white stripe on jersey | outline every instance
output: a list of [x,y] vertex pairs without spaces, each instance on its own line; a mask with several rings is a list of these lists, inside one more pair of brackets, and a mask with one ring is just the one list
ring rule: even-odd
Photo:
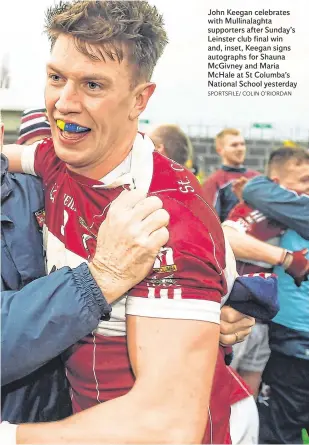
[[182,299],[182,292],[181,288],[175,288],[173,292],[174,294],[174,299],[179,300],[177,299]]
[[126,314],[131,315],[153,317],[168,319],[178,319],[195,320],[211,322],[219,324],[220,322],[220,304],[216,302],[207,300],[183,299],[166,299],[158,298],[152,299],[140,297],[136,297],[133,295],[129,295],[127,299],[126,308]]
[[111,316],[109,321],[100,321],[98,327],[94,332],[101,335],[108,336],[126,336],[126,303],[127,299],[126,295],[125,295],[112,304],[112,309]]
[[261,273],[253,273],[242,275],[242,277],[261,277],[266,279],[273,276],[273,277],[276,276],[275,274],[271,273],[259,272]]
[[17,426],[19,425],[9,423],[8,421],[2,421],[0,424],[0,437],[1,443],[5,444],[6,445],[16,445],[16,441],[17,441],[16,437],[17,433]]
[[165,289],[160,289],[160,298],[164,299],[168,299],[168,289],[164,288]]
[[229,242],[227,238],[224,233],[225,242],[225,246],[226,252],[225,251],[226,267],[224,273],[227,285],[227,289],[228,289],[226,294],[221,300],[221,307],[225,304],[233,287],[235,280],[238,276],[235,257]]
[[243,384],[239,378],[235,373],[233,369],[229,366],[227,366],[227,368],[230,373],[238,383],[245,392],[247,393],[248,397],[252,396],[251,395],[251,394]]
[[213,425],[211,411],[209,406],[208,408],[209,419],[210,425],[210,444],[213,444]]
[[36,176],[37,176],[35,171],[34,168],[35,154],[36,148],[39,143],[42,141],[38,141],[28,146],[23,147],[21,157],[21,166],[24,173],[29,174]]
[[213,247],[213,252],[215,260],[217,264],[217,266],[220,271],[220,275],[222,275],[222,271],[223,272],[221,267],[217,259],[216,254],[216,246],[213,239],[211,232],[209,230],[209,235],[211,239]]
[[96,339],[95,334],[96,333],[92,332],[93,338],[93,373],[95,381],[97,396],[96,398],[98,403],[102,403],[101,399],[100,401],[100,396],[99,383],[97,378],[96,369]]
[[148,292],[148,298],[155,298],[155,288],[153,287],[149,287]]

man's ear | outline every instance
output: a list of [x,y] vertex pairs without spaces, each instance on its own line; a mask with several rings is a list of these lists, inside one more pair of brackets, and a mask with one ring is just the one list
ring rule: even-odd
[[221,156],[222,154],[223,149],[223,145],[221,143],[217,142],[215,148],[218,155]]
[[267,172],[267,175],[269,178],[270,179],[277,184],[280,184],[280,174],[277,168],[273,167],[271,168],[269,168]]
[[278,177],[277,176],[273,176],[272,175],[271,180],[277,184],[280,184],[280,181]]
[[134,120],[138,118],[140,114],[144,111],[147,105],[150,98],[155,90],[157,84],[148,82],[149,83],[140,84],[136,87],[134,93],[133,93],[135,98],[134,102],[133,107],[129,115],[130,120]]

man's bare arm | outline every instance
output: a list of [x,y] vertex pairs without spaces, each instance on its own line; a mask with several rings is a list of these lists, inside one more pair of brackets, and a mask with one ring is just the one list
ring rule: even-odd
[[201,443],[207,423],[207,411],[218,349],[219,325],[200,321],[162,319],[128,316],[128,338],[130,358],[136,377],[136,382],[132,390],[126,395],[82,412],[62,421],[47,424],[21,425],[17,428],[17,443],[45,444],[50,443],[68,444],[79,443],[132,443],[136,444],[175,443]]
[[269,244],[259,240],[245,233],[242,233],[231,227],[223,225],[223,230],[229,241],[236,258],[238,259],[247,260],[263,261],[268,263],[272,265],[278,265],[283,258],[285,250],[279,247],[275,246]]
[[242,233],[231,227],[223,225],[223,229],[225,234],[229,240],[234,253],[237,259],[246,260],[264,261],[274,266],[278,265],[283,267],[286,273],[290,275],[293,278],[296,285],[300,286],[303,281],[307,281],[309,277],[309,260],[306,259],[306,255],[309,250],[305,248],[299,251],[290,252],[285,249],[263,242],[249,235]]
[[9,172],[19,173],[23,173],[22,162],[21,164],[22,153],[24,149],[25,148],[21,145],[15,144],[11,144],[7,145],[3,145],[2,152],[8,159],[8,168]]

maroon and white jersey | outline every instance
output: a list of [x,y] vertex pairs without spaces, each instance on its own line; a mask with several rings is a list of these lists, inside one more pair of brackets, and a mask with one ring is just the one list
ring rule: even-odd
[[[277,222],[268,218],[261,212],[251,207],[247,203],[243,202],[238,204],[232,209],[227,218],[222,224],[222,226],[228,226],[234,228],[239,232],[248,234],[261,241],[267,242],[272,245],[279,246],[281,236],[285,230],[284,226]],[[272,265],[265,262],[252,260],[245,260],[241,258],[237,258],[237,270],[240,275],[262,272],[270,272],[273,267]]]
[[[220,323],[220,307],[226,300],[233,284],[236,274],[235,260],[230,248],[225,249],[225,240],[218,219],[213,210],[200,196],[200,185],[193,175],[183,167],[156,152],[150,139],[138,133],[132,150],[127,159],[100,181],[90,179],[70,171],[56,155],[51,138],[35,146],[25,148],[22,157],[23,171],[41,176],[44,182],[46,221],[45,236],[48,272],[64,266],[74,267],[94,256],[98,230],[108,211],[111,202],[126,188],[135,187],[160,198],[170,215],[169,231],[170,237],[167,245],[162,248],[154,263],[152,272],[143,281],[114,303],[110,320],[100,322],[96,330],[72,347],[66,365],[71,388],[73,408],[75,412],[123,395],[133,387],[134,379],[128,356],[126,341],[126,315],[181,319],[189,319]],[[210,407],[208,427],[205,436],[205,443],[223,443],[226,439],[230,414],[230,394],[239,384],[225,366],[224,353],[220,350],[218,357]],[[246,397],[249,393],[245,393],[240,398]]]

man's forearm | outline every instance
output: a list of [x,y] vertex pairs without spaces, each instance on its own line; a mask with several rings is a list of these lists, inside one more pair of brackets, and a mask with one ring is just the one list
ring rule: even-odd
[[[98,405],[59,422],[49,424],[21,425],[17,428],[17,443],[48,444],[52,443],[67,444],[77,443],[86,444],[115,444],[119,443],[134,444],[179,443],[201,443],[205,432],[212,381],[218,351],[219,325],[190,320],[170,320],[130,316],[128,322],[128,334],[129,354],[132,367],[137,377],[134,387],[125,395]],[[166,341],[168,331],[171,336],[170,343]],[[144,333],[147,326],[149,337]],[[190,363],[190,367],[186,367],[184,363]],[[167,366],[172,362],[174,366]],[[192,380],[192,373],[196,377]],[[162,349],[164,343],[166,350]],[[154,351],[154,357],[150,359]]]
[[173,429],[166,419],[170,418],[170,411],[173,407],[167,402],[166,406],[161,407],[149,405],[147,401],[143,402],[134,395],[134,390],[127,395],[101,404],[72,416],[64,420],[51,423],[29,424],[19,425],[17,429],[17,444],[114,444],[124,443],[129,444],[188,443],[184,435],[187,426],[179,424],[177,430]]
[[24,147],[22,145],[16,144],[10,144],[8,145],[3,145],[1,152],[7,157],[8,161],[8,168],[9,172],[18,173],[23,173],[23,171],[21,161],[21,155]]
[[236,259],[249,260],[262,261],[268,263],[272,265],[278,265],[282,261],[284,254],[284,249],[268,244],[257,239],[245,233],[238,232],[236,229],[227,226],[223,226],[223,230],[229,241],[233,251]]
[[144,413],[136,410],[136,403],[133,398],[129,394],[125,396],[105,403],[81,412],[62,421],[50,423],[32,424],[27,424],[18,426],[17,431],[17,444],[74,444],[78,443],[83,444],[92,444],[131,443],[159,443],[157,435],[152,436],[147,426],[143,425],[145,413],[147,414],[147,409],[145,408]]

